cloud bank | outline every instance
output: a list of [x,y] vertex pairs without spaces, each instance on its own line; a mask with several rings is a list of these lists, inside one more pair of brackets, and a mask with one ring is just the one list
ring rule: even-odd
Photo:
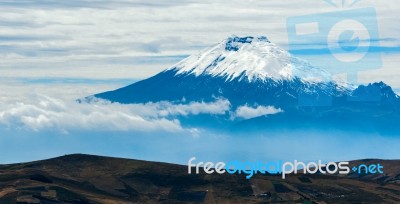
[[284,110],[270,106],[259,106],[253,107],[246,105],[233,109],[230,102],[225,99],[217,99],[213,102],[193,102],[177,104],[165,101],[159,102],[152,102],[144,104],[127,104],[111,103],[107,101],[95,98],[89,102],[83,102],[79,103],[74,101],[69,98],[51,97],[47,95],[39,94],[28,94],[23,97],[16,98],[2,97],[0,103],[0,128],[35,131],[35,132],[51,130],[52,131],[56,130],[65,133],[76,130],[95,131],[129,131],[152,132],[160,131],[173,132],[181,132],[186,131],[197,134],[199,130],[194,127],[192,129],[188,129],[182,126],[179,118],[184,116],[184,118],[203,114],[212,115],[230,118],[232,120],[239,120],[248,119],[261,116],[279,113]]
[[35,131],[50,130],[58,130],[66,133],[70,130],[120,131],[156,131],[179,132],[184,130],[176,116],[183,116],[205,114],[219,115],[224,114],[230,109],[230,105],[229,101],[221,99],[211,103],[199,102],[192,102],[188,104],[173,104],[168,102],[164,102],[143,104],[133,104],[125,105],[103,101],[99,101],[90,103],[77,103],[73,101],[66,101],[42,95],[33,95],[23,102],[17,101],[12,102],[8,101],[0,102],[0,123],[7,128],[14,129],[27,129]]

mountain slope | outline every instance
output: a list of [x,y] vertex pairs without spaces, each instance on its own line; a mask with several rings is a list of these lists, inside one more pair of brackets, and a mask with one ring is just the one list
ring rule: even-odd
[[213,77],[209,75],[204,75],[196,76],[191,74],[185,75],[177,75],[177,71],[169,70],[150,78],[120,89],[95,95],[95,97],[126,104],[131,103],[141,103],[165,101],[181,102],[184,101],[215,101],[216,98],[223,98],[227,99],[235,106],[242,105],[247,103],[252,104],[254,103],[266,105],[277,105],[280,107],[293,106],[298,104],[298,94],[309,95],[316,93],[327,95],[336,94],[345,95],[336,89],[336,85],[332,83],[315,84],[305,83],[296,78],[290,81],[276,81],[269,79],[254,81],[250,83],[247,79],[240,80],[240,77],[228,82],[226,77]]

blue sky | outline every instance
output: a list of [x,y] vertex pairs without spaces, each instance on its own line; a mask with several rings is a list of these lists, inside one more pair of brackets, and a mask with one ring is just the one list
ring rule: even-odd
[[[177,162],[183,162],[179,155],[190,158],[193,153],[203,154],[206,158],[217,153],[209,153],[199,151],[215,135],[208,135],[199,139],[198,135],[202,135],[201,130],[181,128],[179,121],[167,120],[154,113],[159,109],[153,106],[144,108],[120,107],[99,104],[93,107],[84,107],[74,104],[75,99],[101,92],[118,88],[151,76],[171,66],[186,57],[221,41],[234,34],[240,36],[267,36],[273,42],[288,50],[288,37],[286,29],[286,19],[290,17],[368,7],[376,7],[380,38],[376,39],[381,45],[374,50],[382,55],[383,68],[358,73],[359,83],[378,81],[384,81],[399,91],[400,87],[399,54],[400,39],[399,14],[400,7],[397,0],[376,1],[370,0],[359,1],[350,8],[351,1],[345,2],[347,6],[334,6],[322,0],[300,0],[296,1],[268,0],[232,0],[228,1],[216,0],[182,0],[160,1],[138,0],[25,0],[21,1],[3,0],[0,4],[0,148],[6,152],[0,156],[0,163],[32,160],[69,153],[79,152]],[[150,142],[161,138],[154,138],[145,128],[139,131],[132,131],[130,124],[116,121],[136,121],[137,124],[157,130],[172,129],[178,132],[176,137],[183,139],[181,143],[169,144],[170,139],[160,140],[157,146]],[[389,142],[387,138],[370,137],[370,142],[366,141],[352,151],[349,146],[348,158],[344,156],[336,159],[354,159],[363,157],[362,153],[378,144],[398,144],[397,140]],[[107,121],[113,121],[106,133],[88,133],[88,128],[107,126]],[[290,142],[290,138],[284,141],[288,149],[293,148],[288,156],[296,155],[296,151],[302,151],[302,147]],[[371,151],[367,156],[376,156],[382,158],[392,158],[393,152],[385,152]],[[224,108],[224,104],[203,104],[205,111],[217,111]],[[341,143],[324,140],[319,144],[325,144],[334,149],[341,149]],[[170,153],[164,150],[162,155],[153,153],[158,149],[177,149],[183,145],[184,149]],[[224,158],[237,149],[225,145],[226,153],[220,153],[220,158]],[[219,144],[224,145],[227,141],[225,136],[220,136],[212,148],[217,148]],[[137,110],[147,111],[125,115],[126,110]],[[254,155],[266,153],[261,149],[248,154]],[[104,120],[89,121],[95,117],[100,115]],[[270,147],[283,142],[276,138]],[[327,159],[334,158],[332,154],[322,154]],[[159,135],[174,135],[168,130]],[[335,4],[341,5],[341,1],[331,0]],[[191,113],[190,106],[183,110]],[[248,142],[249,150],[254,143]],[[311,151],[303,157],[316,153]],[[139,135],[141,140],[137,140],[134,135]],[[320,42],[316,42],[311,46],[318,46]],[[107,141],[105,134],[111,135]],[[149,145],[140,146],[139,142]],[[26,148],[31,151],[19,151]],[[41,147],[48,145],[47,150]],[[95,143],[96,137],[101,138]],[[234,139],[234,143],[241,139]]]

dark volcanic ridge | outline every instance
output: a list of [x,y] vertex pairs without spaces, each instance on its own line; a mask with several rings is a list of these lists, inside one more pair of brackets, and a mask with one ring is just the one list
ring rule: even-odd
[[0,166],[0,203],[228,203],[295,203],[315,203],[319,202],[334,203],[400,203],[400,161],[367,160],[351,162],[352,164],[367,163],[380,163],[385,165],[385,175],[375,176],[362,176],[350,175],[346,176],[324,175],[290,175],[286,180],[282,180],[280,175],[258,175],[248,180],[242,175],[207,175],[203,173],[196,175],[188,175],[186,166],[162,163],[77,154],[40,161]]

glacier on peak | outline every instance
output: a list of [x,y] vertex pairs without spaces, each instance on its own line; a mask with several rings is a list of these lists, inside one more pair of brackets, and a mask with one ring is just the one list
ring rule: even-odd
[[208,48],[197,54],[192,55],[168,69],[165,71],[175,70],[179,76],[181,74],[208,75],[222,77],[226,77],[227,80],[231,80],[246,77],[250,82],[259,80],[264,81],[271,79],[276,81],[300,79],[301,81],[313,83],[320,83],[333,81],[331,75],[327,72],[319,68],[313,66],[306,61],[295,57],[286,51],[280,48],[269,40],[266,36],[252,37],[251,36],[243,37],[232,36],[216,45]]

